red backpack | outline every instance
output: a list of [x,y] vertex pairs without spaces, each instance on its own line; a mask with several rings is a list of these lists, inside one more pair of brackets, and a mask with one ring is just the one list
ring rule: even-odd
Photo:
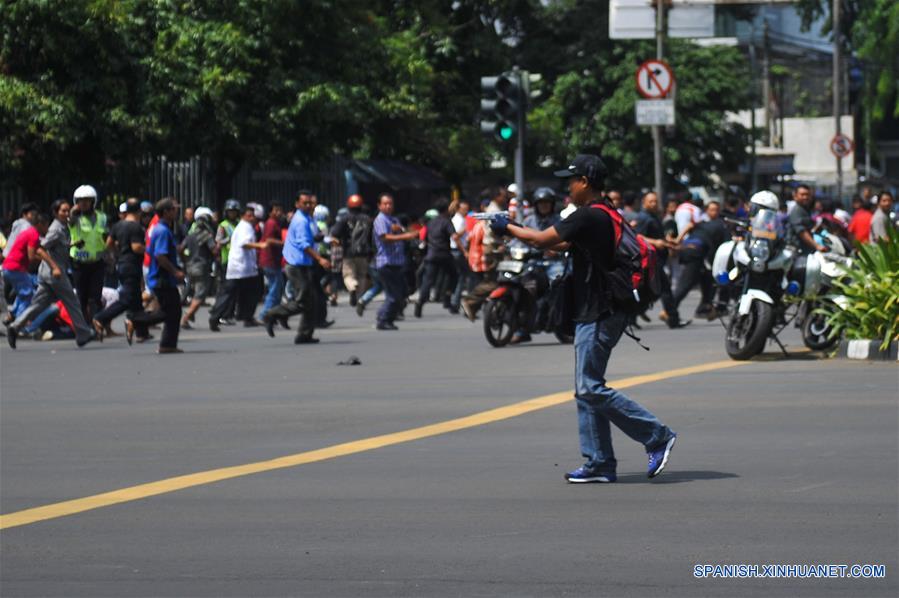
[[603,270],[607,284],[607,292],[613,308],[632,314],[641,313],[650,307],[661,295],[661,283],[657,274],[658,260],[656,249],[645,242],[642,236],[637,234],[616,209],[603,203],[594,203],[589,207],[603,210],[611,219],[615,235],[614,270]]

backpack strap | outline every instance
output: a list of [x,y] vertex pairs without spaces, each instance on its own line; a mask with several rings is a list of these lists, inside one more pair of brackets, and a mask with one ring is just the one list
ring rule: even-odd
[[624,334],[632,339],[642,348],[647,351],[650,351],[650,348],[642,343],[640,337],[636,336],[633,330],[633,324],[629,323],[623,331]]
[[623,219],[616,209],[607,205],[607,204],[596,202],[598,203],[591,204],[590,207],[600,209],[606,213],[610,218],[613,224],[613,228],[615,236],[615,246],[617,247],[620,242],[622,234]]

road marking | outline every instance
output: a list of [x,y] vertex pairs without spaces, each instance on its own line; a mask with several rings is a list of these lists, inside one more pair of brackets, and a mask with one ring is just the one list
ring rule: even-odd
[[[542,396],[463,417],[394,433],[367,438],[273,459],[179,476],[81,498],[0,515],[0,530],[21,526],[181,490],[249,475],[318,462],[444,434],[512,418],[568,402],[572,399],[573,391],[568,391]],[[615,388],[622,389],[665,380],[740,366],[752,362],[727,360],[626,378],[608,383]]]

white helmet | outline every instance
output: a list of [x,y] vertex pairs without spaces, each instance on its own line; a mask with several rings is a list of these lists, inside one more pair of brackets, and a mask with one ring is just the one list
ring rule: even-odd
[[73,196],[73,200],[77,201],[79,199],[86,198],[97,199],[97,193],[95,188],[89,185],[80,185],[74,192]]
[[253,208],[254,216],[257,220],[261,220],[265,214],[263,206],[261,204],[254,202],[249,202],[246,204],[246,208]]
[[750,199],[750,203],[770,210],[777,211],[779,208],[780,203],[777,196],[773,192],[766,190],[755,193]]
[[313,218],[317,221],[326,221],[329,217],[330,212],[327,206],[319,204],[315,207],[313,213]]
[[194,215],[195,219],[199,219],[204,217],[208,217],[209,219],[213,219],[213,213],[209,207],[202,206],[195,209]]

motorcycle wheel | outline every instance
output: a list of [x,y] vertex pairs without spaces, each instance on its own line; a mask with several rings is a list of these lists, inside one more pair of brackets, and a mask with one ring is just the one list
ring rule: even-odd
[[751,303],[748,315],[742,316],[735,311],[728,325],[725,344],[728,355],[734,360],[748,360],[762,351],[773,326],[774,318],[774,309],[770,304],[756,300]]
[[838,336],[830,337],[833,328],[827,324],[827,316],[816,313],[810,313],[804,320],[802,324],[802,336],[804,344],[810,349],[815,350],[827,350],[834,346],[838,340]]
[[515,307],[511,302],[500,299],[496,300],[488,301],[485,307],[484,322],[484,330],[485,336],[490,345],[494,347],[503,347],[509,343],[516,329],[517,319],[515,313]]
[[573,344],[575,336],[556,331],[554,334],[558,341],[562,344]]

